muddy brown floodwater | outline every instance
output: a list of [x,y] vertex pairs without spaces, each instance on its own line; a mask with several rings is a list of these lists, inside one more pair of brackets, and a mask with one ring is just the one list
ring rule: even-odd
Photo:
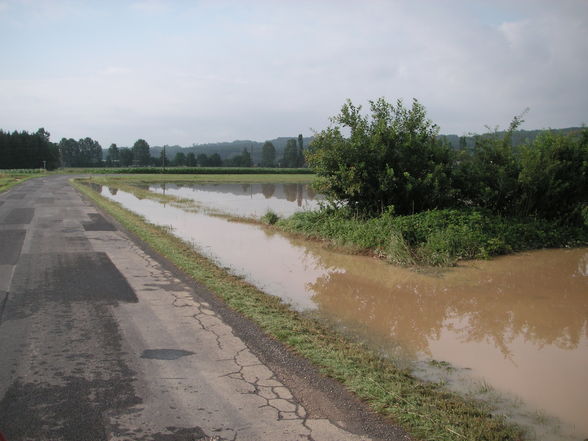
[[[494,390],[514,396],[537,417],[524,422],[533,424],[541,439],[583,439],[588,437],[588,283],[588,249],[544,250],[503,257],[487,261],[471,261],[442,272],[424,273],[393,266],[368,257],[348,255],[331,251],[315,243],[290,238],[255,225],[230,222],[222,218],[189,212],[146,199],[140,200],[128,193],[103,189],[102,193],[154,223],[173,227],[174,234],[193,243],[198,250],[270,294],[279,296],[299,311],[314,311],[395,357],[402,356],[428,366],[427,360],[447,361],[468,379],[466,383],[479,385],[482,391]],[[551,415],[561,420],[561,432],[550,435],[544,426]],[[459,390],[463,384],[453,384]]]

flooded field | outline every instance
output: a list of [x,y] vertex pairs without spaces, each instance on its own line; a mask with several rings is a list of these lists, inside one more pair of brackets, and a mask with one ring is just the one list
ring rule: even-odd
[[[551,415],[560,418],[564,429],[573,435],[569,439],[584,440],[588,435],[588,271],[588,249],[544,250],[499,258],[489,261],[472,261],[439,273],[420,273],[386,264],[372,258],[336,253],[311,242],[293,239],[255,225],[232,222],[199,212],[194,213],[105,187],[101,193],[155,223],[172,227],[174,234],[192,243],[202,253],[269,293],[278,296],[300,311],[314,311],[361,338],[368,340],[392,356],[421,361],[421,365],[439,364],[430,360],[448,362],[478,386],[479,392],[496,391],[512,394],[536,411],[538,428]],[[217,209],[233,202],[239,215],[263,215],[268,208],[251,201],[278,199],[269,208],[283,215],[316,203],[316,199],[303,189],[288,192],[277,185],[267,198],[260,184],[261,197],[253,185],[240,193],[227,187],[187,188],[166,184],[165,193],[193,199]],[[163,192],[165,188],[153,186],[152,191]],[[283,209],[284,201],[295,206]]]
[[181,198],[192,199],[210,208],[241,217],[260,217],[270,210],[282,216],[286,217],[302,210],[311,210],[317,208],[322,197],[316,194],[309,185],[297,183],[276,183],[255,184],[213,183],[195,184],[163,183],[149,186],[149,190],[156,193],[170,195]]

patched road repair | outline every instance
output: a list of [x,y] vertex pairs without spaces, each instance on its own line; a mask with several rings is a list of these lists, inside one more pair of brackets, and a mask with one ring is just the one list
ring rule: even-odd
[[229,309],[212,294],[188,278],[128,234],[78,194],[63,175],[32,179],[0,195],[0,429],[7,441],[38,440],[98,441],[103,440],[187,441],[192,440],[334,440],[409,440],[405,433],[372,412],[337,383],[320,375],[313,366],[263,334],[255,325]]

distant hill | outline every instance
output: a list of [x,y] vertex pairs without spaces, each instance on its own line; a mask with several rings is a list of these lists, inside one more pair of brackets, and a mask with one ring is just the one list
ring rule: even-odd
[[[223,160],[240,155],[245,148],[251,153],[254,164],[261,162],[261,152],[264,142],[245,140],[237,140],[230,142],[225,142],[198,144],[194,144],[189,147],[183,147],[178,145],[166,146],[166,157],[171,161],[179,151],[186,154],[192,152],[196,155],[203,153],[209,156],[215,153],[219,154]],[[513,145],[519,145],[531,141],[545,130],[519,130],[514,132],[513,137]],[[280,137],[270,140],[276,149],[276,159],[282,158],[286,144],[289,139],[297,139],[297,135],[293,137]],[[453,134],[447,135],[438,135],[443,139],[447,140],[453,147],[459,148],[460,136]],[[580,131],[583,127],[568,127],[570,128],[552,129],[555,133],[562,133],[566,134]],[[163,148],[162,146],[153,146],[149,149],[152,157],[159,157]],[[464,137],[468,146],[474,146],[475,135],[471,134]],[[313,138],[312,136],[303,138],[305,148],[309,146]],[[498,134],[503,135],[505,131],[499,131]],[[484,136],[489,134],[481,134]]]
[[[237,140],[230,142],[225,142],[201,144],[194,144],[189,147],[182,147],[177,145],[171,146],[166,146],[166,157],[171,161],[179,151],[186,154],[192,151],[196,156],[202,153],[209,156],[215,153],[219,154],[223,160],[239,155],[246,149],[251,153],[252,157],[253,163],[257,164],[261,162],[261,155],[262,147],[265,142],[246,140]],[[285,147],[289,139],[293,139],[297,140],[297,136],[293,137],[281,137],[270,140],[276,149],[276,159],[282,158]],[[162,146],[154,146],[150,148],[150,155],[154,157],[159,157],[163,148]],[[308,147],[313,137],[303,137],[304,147]]]
[[[514,132],[512,137],[513,145],[520,145],[534,140],[538,135],[547,130],[543,129],[541,130],[518,130]],[[454,148],[459,148],[460,136],[452,134],[449,135],[440,135],[440,138],[447,140]],[[570,128],[555,129],[551,129],[554,133],[567,134],[581,131],[583,127],[568,127]],[[466,141],[466,145],[471,148],[474,144],[475,134],[464,136]],[[498,136],[504,135],[505,131],[497,131]],[[487,133],[480,136],[488,136],[491,134]]]

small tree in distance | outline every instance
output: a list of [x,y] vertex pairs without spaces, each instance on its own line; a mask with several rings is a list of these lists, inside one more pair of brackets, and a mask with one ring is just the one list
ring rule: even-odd
[[132,149],[133,157],[133,162],[137,165],[145,166],[149,165],[151,157],[150,158],[149,144],[143,139],[138,139],[134,144]]
[[275,167],[276,150],[274,145],[270,141],[266,141],[262,147],[262,154],[261,167]]
[[193,152],[189,152],[186,156],[186,165],[190,167],[193,167],[197,165],[197,162],[195,154]]
[[297,143],[295,139],[289,139],[284,150],[283,157],[281,163],[282,167],[289,168],[294,168],[298,167],[299,159]]

